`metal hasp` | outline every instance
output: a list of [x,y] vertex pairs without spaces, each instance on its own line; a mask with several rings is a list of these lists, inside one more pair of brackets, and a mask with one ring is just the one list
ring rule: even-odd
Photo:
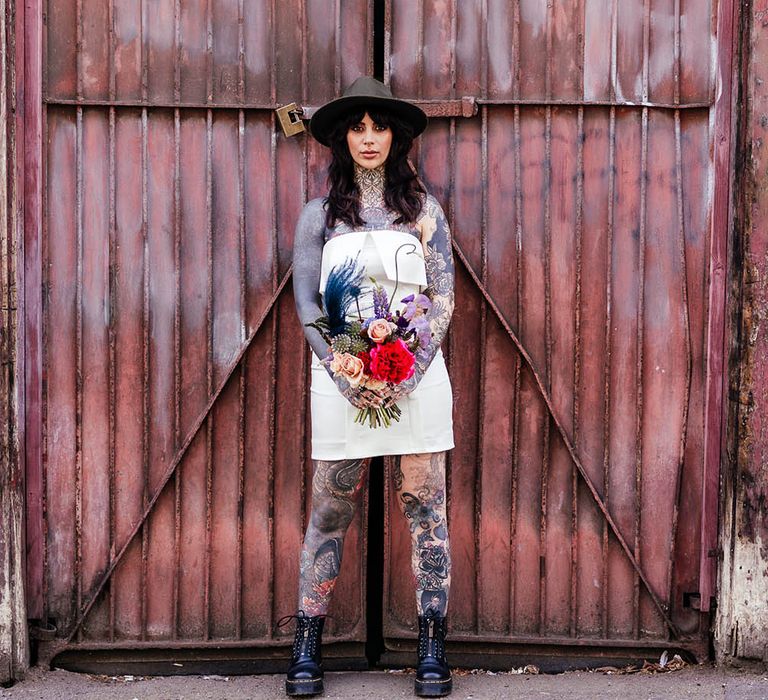
[[[414,102],[431,118],[443,117],[472,117],[478,115],[478,106],[474,96],[465,96],[459,99],[418,101]],[[294,102],[275,109],[281,127],[285,136],[289,137],[306,131],[303,120],[311,117],[317,107],[305,107],[299,106]]]
[[478,104],[475,96],[464,96],[457,99],[415,100],[414,103],[418,106],[431,118],[442,118],[457,117],[470,118],[478,115]]
[[304,113],[303,109],[294,102],[280,107],[275,110],[281,127],[286,137],[290,137],[306,131],[302,118]]

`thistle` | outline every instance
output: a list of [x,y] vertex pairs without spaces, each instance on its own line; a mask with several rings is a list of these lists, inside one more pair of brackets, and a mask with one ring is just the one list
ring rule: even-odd
[[350,335],[351,340],[349,352],[352,354],[357,355],[366,351],[368,347],[365,341],[358,335]]
[[331,344],[334,352],[339,353],[347,353],[351,351],[352,339],[348,334],[343,333],[334,337]]
[[361,334],[363,327],[361,321],[356,320],[348,323],[347,332],[352,338],[359,337]]

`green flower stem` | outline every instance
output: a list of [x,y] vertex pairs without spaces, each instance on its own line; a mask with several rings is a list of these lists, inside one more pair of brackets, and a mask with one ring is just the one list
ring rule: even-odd
[[381,426],[390,427],[393,422],[398,422],[401,415],[401,410],[396,404],[388,408],[378,407],[370,407],[359,409],[354,419],[354,423],[359,423],[363,425],[368,424],[371,429],[373,429]]

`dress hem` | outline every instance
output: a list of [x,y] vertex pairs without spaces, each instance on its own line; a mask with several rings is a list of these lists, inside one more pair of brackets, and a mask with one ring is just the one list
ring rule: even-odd
[[437,445],[416,451],[402,452],[397,450],[377,451],[373,454],[358,454],[358,453],[338,455],[339,454],[317,456],[313,453],[310,459],[324,461],[336,461],[346,459],[363,459],[388,456],[401,456],[405,454],[427,454],[451,450],[455,447],[454,441],[445,446]]

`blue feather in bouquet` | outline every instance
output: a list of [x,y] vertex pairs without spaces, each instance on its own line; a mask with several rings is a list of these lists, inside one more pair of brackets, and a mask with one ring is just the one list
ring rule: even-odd
[[332,338],[346,331],[348,325],[347,316],[352,305],[356,303],[364,288],[363,284],[364,272],[358,265],[357,259],[348,258],[342,264],[334,266],[328,276],[323,296],[323,309],[326,315],[310,325],[318,329],[328,338]]
[[334,336],[344,332],[347,324],[347,315],[352,304],[356,302],[363,289],[362,283],[364,276],[363,270],[358,267],[357,258],[344,260],[345,262],[332,268],[327,280],[323,298],[323,304],[328,322],[329,335]]

